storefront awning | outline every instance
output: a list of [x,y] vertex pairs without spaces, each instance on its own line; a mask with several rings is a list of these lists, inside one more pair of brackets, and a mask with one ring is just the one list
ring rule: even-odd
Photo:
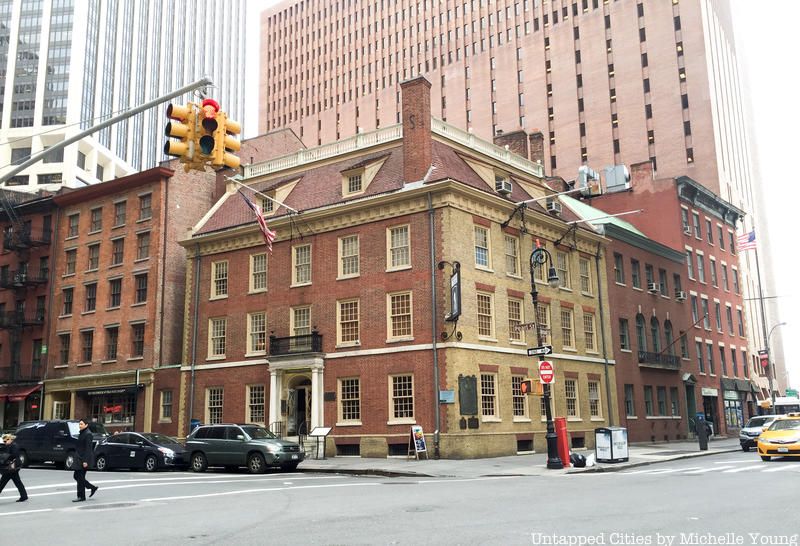
[[25,400],[30,394],[40,389],[41,385],[27,385],[23,386],[13,385],[8,385],[0,387],[0,401],[7,400],[11,402],[16,402]]
[[111,395],[116,394],[126,394],[135,393],[144,386],[142,385],[116,385],[114,386],[100,387],[89,389],[85,389],[77,390],[76,393],[80,395],[89,396]]

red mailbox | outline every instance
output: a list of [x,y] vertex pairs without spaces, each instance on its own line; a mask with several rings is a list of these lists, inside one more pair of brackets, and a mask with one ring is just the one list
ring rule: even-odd
[[556,417],[554,420],[557,437],[558,452],[565,469],[566,468],[570,467],[570,461],[569,438],[567,430],[567,425],[566,418],[562,417]]

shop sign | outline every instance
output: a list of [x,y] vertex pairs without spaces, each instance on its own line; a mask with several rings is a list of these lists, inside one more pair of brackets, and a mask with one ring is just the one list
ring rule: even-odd
[[702,387],[701,392],[702,396],[718,396],[718,391],[716,388]]
[[738,392],[736,391],[724,390],[723,395],[724,399],[729,400],[739,400]]
[[138,390],[137,386],[133,385],[127,386],[99,388],[85,390],[80,390],[76,393],[87,396],[97,396],[106,395],[123,394],[136,393]]

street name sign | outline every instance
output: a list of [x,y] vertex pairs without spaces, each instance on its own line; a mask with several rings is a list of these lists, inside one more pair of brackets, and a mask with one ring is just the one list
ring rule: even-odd
[[527,355],[530,356],[545,355],[549,355],[553,353],[552,346],[545,345],[540,347],[528,348],[527,351]]
[[552,363],[548,361],[540,361],[539,364],[539,373],[540,379],[543,384],[550,384],[554,383],[554,368]]

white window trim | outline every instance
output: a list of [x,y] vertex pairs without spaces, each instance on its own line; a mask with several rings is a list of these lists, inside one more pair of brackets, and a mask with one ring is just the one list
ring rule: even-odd
[[570,377],[564,379],[564,386],[565,384],[564,392],[565,416],[567,412],[567,388],[566,386],[568,381],[574,382],[575,390],[575,410],[576,414],[573,416],[567,416],[567,420],[578,421],[582,420],[581,413],[581,405],[580,394],[578,386],[578,378],[568,378]]
[[[360,236],[351,234],[344,236],[338,238],[337,245],[338,249],[337,256],[337,280],[356,278],[360,276]],[[343,253],[344,240],[355,238],[356,244],[356,255],[355,253],[357,268],[357,273],[344,274],[343,269],[343,261],[345,257]]]
[[227,318],[223,317],[208,317],[208,339],[206,360],[223,360],[226,358],[226,354],[217,355],[213,354],[213,322],[217,320],[223,321],[225,325],[225,343],[226,353],[228,348],[227,341]]
[[359,383],[359,395],[358,399],[359,403],[359,416],[362,412],[362,387],[360,377],[356,376],[350,376],[344,377],[337,378],[337,419],[336,426],[357,426],[362,425],[362,419],[353,419],[345,420],[343,417],[343,409],[342,404],[343,400],[342,395],[342,382],[346,380],[351,380],[356,379]]
[[[261,356],[266,354],[269,341],[267,334],[267,316],[266,311],[255,311],[247,313],[246,338],[246,352],[245,357],[256,356]],[[265,349],[260,351],[254,350],[252,340],[252,316],[261,314],[264,315],[264,325],[265,345]]]
[[[337,300],[336,305],[336,347],[349,347],[360,346],[361,342],[361,313],[360,298],[348,298],[350,299]],[[354,341],[342,341],[342,315],[341,317],[342,304],[351,303],[355,301],[358,305],[358,340]]]
[[529,401],[530,395],[521,395],[523,400],[523,407],[524,415],[514,415],[513,406],[514,393],[513,390],[513,378],[518,377],[522,380],[526,379],[524,375],[516,374],[512,374],[512,388],[511,392],[512,404],[512,422],[531,422],[531,418],[530,403]]
[[[387,293],[386,298],[386,343],[404,341],[414,341],[414,333],[413,292],[409,290],[410,291],[403,291]],[[409,298],[411,327],[411,334],[404,336],[392,336],[392,320],[391,301],[393,296],[400,296],[408,294]]]
[[[268,420],[268,403],[266,385],[262,384],[248,384],[246,387],[245,410],[246,422],[249,423],[259,424],[264,426],[267,418]],[[263,421],[254,420],[251,413],[252,391],[252,387],[262,387],[264,390],[264,397],[263,401],[264,409],[264,416],[265,420]]]
[[[364,194],[368,185],[366,178],[366,169],[362,168],[348,171],[342,173],[342,197],[359,195]],[[349,191],[349,179],[353,176],[361,176],[361,189],[353,192]]]
[[[517,279],[522,278],[521,260],[520,256],[521,250],[521,246],[519,237],[505,233],[504,232],[504,265],[506,265],[506,276]],[[507,265],[505,261],[510,255],[505,252],[506,248],[506,242],[510,239],[514,241],[515,249],[515,263],[516,273],[508,272],[507,269]]]
[[[228,298],[228,294],[230,285],[230,265],[228,260],[220,260],[212,262],[211,266],[210,293],[210,300],[216,300]],[[224,263],[227,269],[225,278],[228,291],[223,294],[219,294],[216,290],[217,268]]]
[[218,386],[213,386],[211,387],[206,387],[205,392],[204,417],[204,423],[210,423],[210,393],[211,389],[220,389],[222,392],[222,401],[223,415],[220,422],[224,422],[224,387]]
[[165,417],[163,412],[164,406],[164,396],[166,392],[171,393],[171,398],[170,405],[172,409],[172,413],[174,414],[175,407],[174,403],[175,397],[172,389],[164,389],[159,391],[159,423],[172,423],[172,417]]
[[[387,424],[416,424],[416,408],[415,385],[415,378],[413,373],[388,374],[388,419]],[[411,379],[412,405],[413,409],[413,413],[412,417],[396,418],[393,417],[394,400],[393,393],[393,377],[404,377],[409,375]]]
[[[518,302],[520,314],[519,319],[520,324],[525,323],[524,302],[522,299],[514,297],[508,297],[507,304],[507,312],[511,312],[510,311],[511,301]],[[526,330],[519,330],[520,335],[520,339],[514,339],[511,335],[511,329],[509,324],[508,336],[510,344],[517,344],[526,345]],[[510,313],[507,317],[507,322],[510,322]]]
[[[313,278],[313,250],[311,244],[304,244],[300,245],[292,246],[292,273],[291,271],[292,279],[290,286],[291,287],[307,286],[312,284]],[[298,249],[308,247],[309,251],[309,281],[301,282],[297,282],[297,253]]]
[[[249,277],[248,294],[263,293],[268,291],[268,270],[269,272],[268,258],[266,253],[259,253],[249,255]],[[264,256],[265,273],[265,284],[264,288],[254,288],[254,278],[256,273],[254,268],[255,264],[255,259],[260,256]]]
[[[473,259],[476,269],[489,272],[494,272],[492,265],[493,262],[492,257],[491,232],[490,228],[482,225],[473,224]],[[477,230],[480,229],[486,231],[486,237],[487,265],[478,264],[476,252],[476,248],[478,248],[477,241]]]
[[[386,230],[386,271],[389,272],[405,270],[412,268],[411,261],[411,229],[410,224],[403,224],[387,227]],[[392,266],[392,230],[400,229],[405,227],[406,229],[408,239],[407,243],[409,264]]]
[[[475,307],[476,315],[476,333],[479,340],[486,341],[496,342],[496,327],[495,323],[496,319],[495,302],[494,294],[490,292],[477,291],[475,297],[476,309]],[[477,323],[478,319],[478,311],[477,298],[482,295],[490,297],[489,298],[491,308],[490,313],[490,321],[491,331],[489,335],[483,335],[479,333],[479,328]]]
[[[479,377],[479,403],[480,407],[479,409],[481,422],[502,422],[499,403],[499,380],[497,372],[480,372]],[[482,388],[482,376],[488,375],[493,377],[494,392],[493,396],[494,400],[494,404],[495,414],[491,415],[484,415],[483,413],[482,400],[484,396]]]

